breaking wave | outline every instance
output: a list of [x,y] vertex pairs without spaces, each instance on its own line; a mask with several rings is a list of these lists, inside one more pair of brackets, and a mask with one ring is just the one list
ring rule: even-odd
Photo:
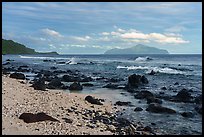
[[166,67],[165,68],[155,67],[140,66],[117,66],[117,69],[121,69],[134,70],[147,70],[146,73],[150,73],[152,70],[157,73],[161,73],[174,74],[185,74],[183,73],[185,72],[174,69]]
[[135,60],[135,61],[140,62],[153,60],[153,59],[147,56],[145,57],[137,57]]

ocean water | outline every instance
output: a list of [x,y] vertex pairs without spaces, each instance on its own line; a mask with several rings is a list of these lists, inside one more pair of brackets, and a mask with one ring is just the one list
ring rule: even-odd
[[[35,71],[46,70],[55,71],[50,69],[50,67],[57,67],[57,70],[67,70],[78,71],[79,74],[89,76],[95,80],[89,83],[95,84],[93,87],[85,87],[78,93],[85,93],[104,94],[109,96],[106,96],[114,101],[131,101],[134,107],[124,107],[125,111],[123,115],[125,117],[136,122],[140,121],[146,125],[150,125],[153,129],[157,130],[163,134],[202,134],[202,115],[196,113],[194,109],[195,104],[189,103],[179,103],[164,101],[162,105],[174,109],[178,112],[191,111],[195,113],[194,118],[187,118],[183,117],[179,114],[169,115],[171,114],[156,114],[145,111],[146,106],[147,108],[146,100],[139,100],[134,98],[133,94],[121,89],[109,89],[101,88],[110,82],[103,80],[97,80],[95,79],[104,77],[108,78],[125,79],[113,84],[117,84],[123,87],[126,83],[127,85],[128,77],[133,74],[145,75],[150,83],[139,88],[144,88],[156,94],[162,91],[167,95],[172,96],[178,93],[173,91],[178,91],[184,88],[193,90],[194,91],[190,94],[195,97],[202,94],[202,55],[180,55],[176,54],[174,55],[170,54],[168,55],[2,55],[2,63],[5,63],[7,59],[15,60],[8,67],[15,67],[25,65],[27,65]],[[135,107],[143,107],[144,111],[138,112],[133,111]],[[32,79],[36,74],[30,72],[26,74],[28,78]],[[152,69],[157,73],[154,75],[147,75]],[[168,89],[164,91],[161,89],[164,85]],[[179,83],[179,85],[174,85],[175,81]],[[49,62],[45,62],[42,60],[50,60]],[[64,90],[64,92],[71,92],[68,90]],[[153,127],[151,123],[157,124]],[[59,77],[60,77],[65,74],[60,74]],[[68,85],[71,83],[63,83]]]

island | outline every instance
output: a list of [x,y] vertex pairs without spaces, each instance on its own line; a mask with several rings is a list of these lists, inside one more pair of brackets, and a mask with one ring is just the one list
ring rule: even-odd
[[128,48],[121,49],[117,48],[111,49],[106,51],[104,54],[169,54],[169,52],[167,50],[155,48],[156,47],[150,47],[145,45],[139,44],[138,45]]
[[12,40],[8,40],[2,39],[2,54],[47,54],[58,55],[58,53],[56,52],[37,52],[33,49],[29,48],[22,44],[15,42]]

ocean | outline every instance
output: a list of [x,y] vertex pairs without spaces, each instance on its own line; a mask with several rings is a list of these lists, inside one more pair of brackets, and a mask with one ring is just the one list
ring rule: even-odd
[[[167,114],[153,113],[145,111],[148,105],[144,99],[134,99],[134,93],[130,93],[123,89],[108,89],[103,87],[109,83],[117,84],[120,87],[124,87],[128,81],[128,76],[134,74],[143,75],[148,79],[149,83],[138,88],[138,90],[144,89],[156,94],[160,94],[160,92],[168,96],[175,96],[180,90],[184,88],[192,91],[191,96],[196,97],[202,95],[202,54],[171,54],[127,55],[108,55],[102,54],[100,55],[2,55],[2,65],[9,59],[12,60],[6,67],[18,68],[19,66],[26,65],[32,70],[28,72],[23,72],[29,80],[33,80],[37,73],[43,70],[56,71],[49,68],[55,67],[59,70],[65,71],[69,70],[77,73],[78,77],[84,75],[93,79],[90,83],[95,86],[89,87],[83,87],[83,91],[72,91],[80,93],[104,94],[114,102],[119,101],[130,101],[133,106],[124,106],[124,112],[120,115],[138,123],[139,121],[163,134],[174,134],[178,135],[197,134],[202,134],[202,115],[195,112],[195,104],[193,103],[174,102],[163,100],[162,106],[165,106],[176,110],[177,114]],[[193,117],[187,118],[180,115],[181,112],[185,112],[190,110],[194,115]],[[134,112],[135,107],[142,107],[144,111]],[[61,77],[67,73],[61,73],[56,76]],[[64,84],[69,86],[72,82],[64,82]],[[156,75],[148,75],[153,70]],[[162,90],[161,87],[166,87],[167,90]],[[63,92],[72,92],[67,89]]]

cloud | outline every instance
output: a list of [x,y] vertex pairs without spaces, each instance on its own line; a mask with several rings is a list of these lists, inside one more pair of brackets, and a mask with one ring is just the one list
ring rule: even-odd
[[105,35],[106,36],[111,34],[108,32],[102,32],[101,35]]
[[57,31],[46,28],[47,29],[42,29],[41,31],[45,34],[50,36],[58,38],[62,38],[64,36],[62,35],[58,32]]
[[134,29],[125,30],[121,29],[117,29],[117,31],[116,32],[112,31],[111,34],[115,36],[119,36],[117,37],[122,39],[121,40],[128,42],[138,42],[136,43],[142,42],[147,43],[152,42],[156,42],[162,44],[181,44],[188,43],[191,41],[185,40],[184,41],[181,34],[171,33],[163,33],[165,34],[159,33],[154,33],[156,32],[150,33],[146,33],[146,34],[142,32],[138,31]]
[[148,35],[142,33],[132,32],[131,33],[127,33],[119,35],[122,37],[120,38],[131,39],[148,39]]
[[168,32],[172,32],[176,33],[181,32],[186,30],[188,29],[183,26],[177,25],[166,29],[164,30]]
[[86,41],[87,41],[91,39],[91,37],[89,36],[80,37],[78,36],[71,36],[71,38],[78,41],[83,41],[81,42]]

